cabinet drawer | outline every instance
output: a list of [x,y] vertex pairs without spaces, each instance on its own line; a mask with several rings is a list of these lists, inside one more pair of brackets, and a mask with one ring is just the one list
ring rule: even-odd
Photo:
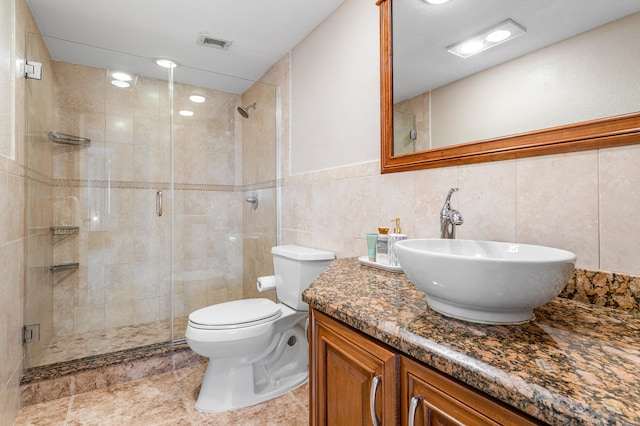
[[401,416],[403,425],[409,424],[411,402],[414,397],[416,406],[414,425],[462,426],[487,425],[542,425],[538,421],[507,406],[498,401],[471,388],[429,367],[423,365],[407,357],[401,356],[401,405]]

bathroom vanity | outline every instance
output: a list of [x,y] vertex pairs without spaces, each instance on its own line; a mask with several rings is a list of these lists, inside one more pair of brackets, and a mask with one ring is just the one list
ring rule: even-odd
[[302,296],[310,306],[311,386],[311,418],[314,425],[338,424],[372,424],[394,425],[419,424],[550,424],[559,425],[582,424],[608,424],[625,425],[640,424],[640,388],[637,384],[640,367],[640,321],[636,315],[559,298],[535,310],[535,321],[520,325],[482,325],[447,318],[428,307],[424,295],[400,274],[371,269],[358,263],[357,259],[337,259]]
[[450,378],[434,369],[417,362],[327,316],[316,310],[312,310],[312,386],[314,390],[311,404],[313,421],[315,425],[338,424],[368,424],[367,419],[376,418],[376,424],[408,424],[408,418],[413,418],[415,424],[445,425],[450,424],[492,424],[535,425],[540,423]]

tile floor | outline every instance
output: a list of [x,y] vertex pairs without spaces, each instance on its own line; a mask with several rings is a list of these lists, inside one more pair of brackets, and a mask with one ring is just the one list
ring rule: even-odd
[[205,364],[151,377],[145,379],[26,407],[20,411],[13,426],[32,425],[79,425],[122,426],[189,425],[296,426],[308,425],[308,383],[278,398],[250,407],[223,413],[202,413],[195,410],[195,403],[206,366]]

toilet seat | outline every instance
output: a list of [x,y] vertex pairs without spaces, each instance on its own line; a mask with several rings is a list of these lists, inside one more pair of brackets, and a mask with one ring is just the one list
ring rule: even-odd
[[189,326],[200,329],[215,330],[222,330],[242,328],[253,326],[273,321],[279,318],[283,314],[279,305],[268,299],[262,298],[255,298],[226,302],[206,307],[192,312],[189,316]]

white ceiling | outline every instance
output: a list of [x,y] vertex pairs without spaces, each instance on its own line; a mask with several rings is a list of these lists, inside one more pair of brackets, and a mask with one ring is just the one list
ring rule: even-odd
[[[175,70],[175,79],[180,82],[242,94],[256,80],[340,6],[345,0],[107,0],[26,0],[54,59],[114,70],[121,70],[156,78],[166,78],[167,72],[153,63],[152,58],[161,56],[176,59],[182,66]],[[233,42],[227,51],[197,44],[200,32]]]
[[[396,0],[393,4],[393,37],[394,100],[400,101],[451,82],[602,25],[640,10],[640,0],[453,0],[441,5],[428,5],[422,0]],[[483,31],[508,19],[512,19],[527,29],[527,33],[511,41],[499,45],[477,55],[464,59],[447,52],[447,47]]]
[[[183,65],[175,70],[175,81],[237,93],[242,93],[265,72],[340,6],[345,0],[48,0],[26,0],[33,14],[54,59],[114,70],[121,70],[156,78],[166,78],[167,72],[152,63],[151,59],[160,56],[173,58]],[[396,100],[404,99],[474,73],[640,10],[640,0],[453,0],[443,5],[428,5],[422,0],[394,0],[394,76],[403,76],[394,80],[394,93]],[[509,18],[524,26],[528,34],[471,58],[461,59],[447,52],[446,47]],[[197,44],[198,36],[202,33],[232,41],[228,51]]]

